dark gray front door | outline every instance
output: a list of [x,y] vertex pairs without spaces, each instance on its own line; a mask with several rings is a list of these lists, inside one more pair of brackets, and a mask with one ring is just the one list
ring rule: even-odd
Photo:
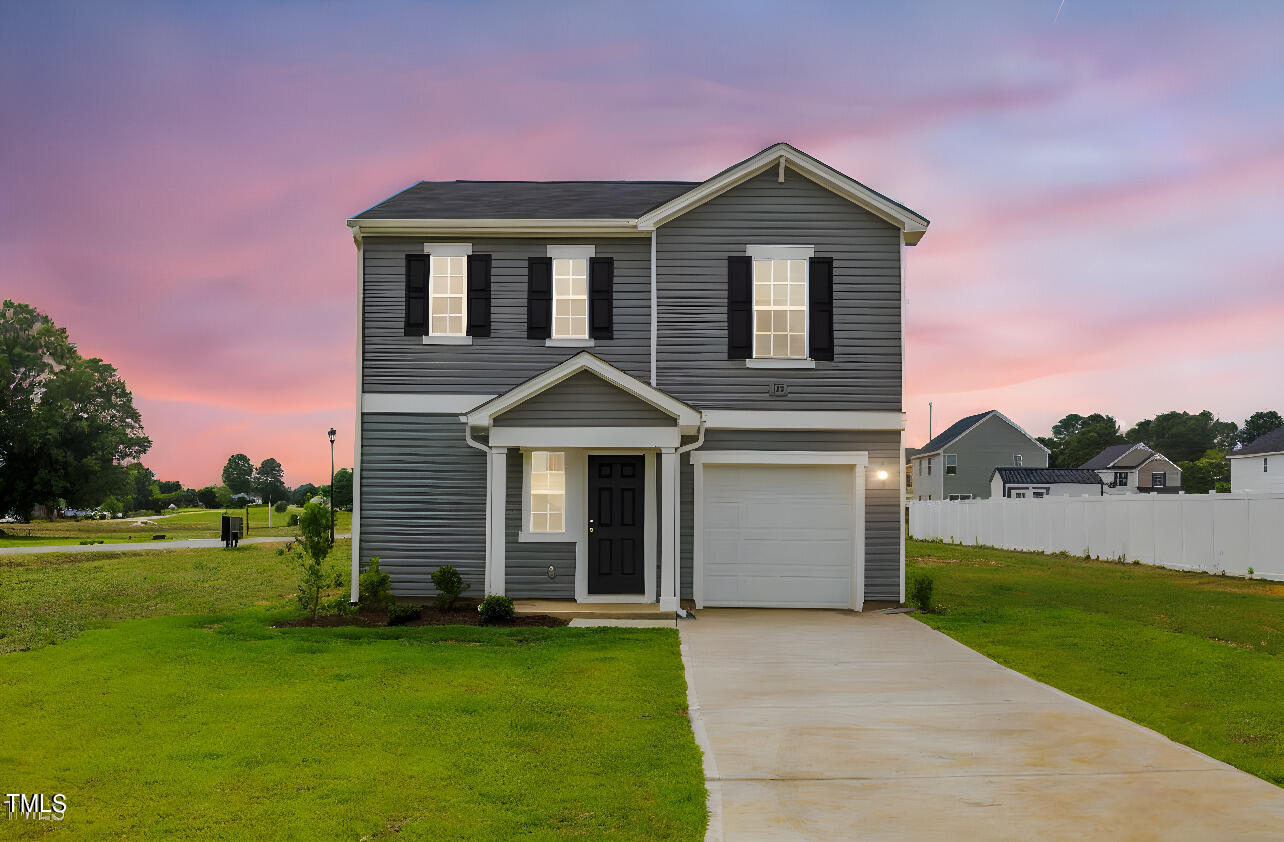
[[644,458],[640,456],[591,456],[588,460],[589,532],[588,539],[588,594],[640,594],[644,591]]

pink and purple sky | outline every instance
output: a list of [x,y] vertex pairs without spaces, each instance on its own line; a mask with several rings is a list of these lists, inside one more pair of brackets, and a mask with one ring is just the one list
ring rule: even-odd
[[927,401],[935,401],[936,430],[969,412],[997,407],[1037,436],[1067,412],[1112,412],[1125,426],[1164,409],[1211,410],[1231,421],[1284,402],[1284,4],[1066,1],[1045,1],[949,3],[500,3],[8,3],[0,8],[0,294],[37,305],[68,330],[83,352],[114,362],[131,388],[155,447],[143,460],[162,477],[197,486],[215,482],[229,453],[281,460],[289,483],[321,482],[329,468],[325,429],[339,427],[338,464],[351,465],[354,394],[355,252],[344,219],[418,179],[702,179],[778,140],[786,140],[933,219],[922,245],[907,251],[909,445],[927,439]]

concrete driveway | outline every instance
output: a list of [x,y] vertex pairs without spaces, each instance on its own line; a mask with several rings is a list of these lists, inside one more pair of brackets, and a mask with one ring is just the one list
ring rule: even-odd
[[1284,838],[1284,790],[1003,667],[906,616],[823,611],[709,609],[679,624],[692,698],[693,725],[704,748],[712,814],[710,837],[732,840],[860,839],[1003,840],[1278,840]]

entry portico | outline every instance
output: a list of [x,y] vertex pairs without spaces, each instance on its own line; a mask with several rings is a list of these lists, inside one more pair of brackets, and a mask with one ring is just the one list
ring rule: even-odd
[[[504,594],[511,575],[506,560],[510,543],[573,546],[575,599],[580,602],[658,602],[661,611],[677,610],[679,598],[679,553],[678,458],[684,436],[700,438],[701,414],[689,405],[629,375],[588,352],[582,352],[461,415],[469,444],[485,452],[487,463],[485,578],[487,593]],[[519,460],[521,482],[520,509],[514,503],[508,484],[515,474],[509,460]],[[515,537],[510,529],[513,515],[521,515]],[[555,564],[549,564],[549,578],[556,576]]]

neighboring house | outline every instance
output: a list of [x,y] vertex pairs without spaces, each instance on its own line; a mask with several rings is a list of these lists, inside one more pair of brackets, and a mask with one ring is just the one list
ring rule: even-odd
[[1181,491],[1181,470],[1172,462],[1142,443],[1124,443],[1106,448],[1079,467],[1096,471],[1105,485],[1105,494],[1144,493],[1176,493]]
[[1049,450],[1028,433],[997,410],[991,410],[960,419],[923,446],[911,461],[913,468],[914,500],[963,500],[989,497],[991,492],[991,478],[996,467],[1048,467]]
[[1052,496],[1102,496],[1104,484],[1095,471],[1083,469],[999,467],[994,470],[991,485],[991,498],[1034,499]]
[[1228,455],[1231,471],[1231,491],[1236,492],[1284,492],[1284,426],[1261,436]]
[[349,220],[358,250],[359,325],[358,446],[354,475],[353,572],[377,556],[399,596],[428,596],[432,570],[451,563],[477,592],[596,602],[657,602],[667,612],[680,604],[861,608],[865,601],[903,601],[903,247],[921,239],[928,220],[787,144],[777,144],[702,182],[421,182]]

